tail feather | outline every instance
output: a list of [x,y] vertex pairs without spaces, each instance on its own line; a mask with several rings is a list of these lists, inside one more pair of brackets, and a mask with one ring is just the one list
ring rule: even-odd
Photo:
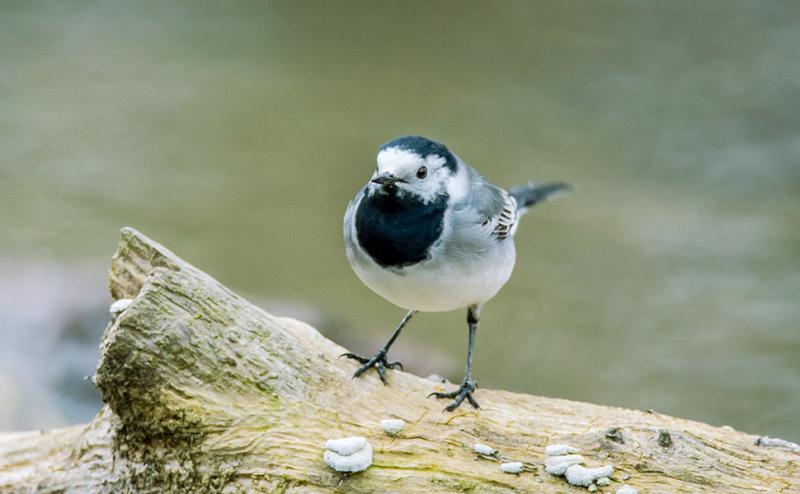
[[525,185],[512,188],[507,192],[515,199],[517,203],[518,210],[523,211],[542,201],[564,192],[571,190],[572,187],[568,184],[560,182],[543,183],[537,184],[532,182]]

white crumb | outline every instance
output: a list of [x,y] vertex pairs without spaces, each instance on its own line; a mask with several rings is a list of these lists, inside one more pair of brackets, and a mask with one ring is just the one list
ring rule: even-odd
[[332,439],[327,441],[325,445],[326,450],[323,455],[324,461],[333,469],[340,472],[359,472],[365,470],[371,465],[373,452],[370,444],[362,437],[348,437],[346,438]]
[[385,433],[391,436],[396,436],[404,428],[405,422],[399,419],[385,419],[380,421],[381,426]]
[[789,441],[777,438],[771,438],[767,436],[762,436],[757,438],[754,444],[760,446],[781,448],[788,449],[795,452],[800,452],[800,445]]
[[115,316],[122,312],[129,306],[130,306],[133,301],[132,299],[119,299],[112,303],[109,308],[109,311],[112,316]]
[[638,494],[638,490],[632,487],[627,485],[623,485],[623,486],[617,489],[616,494]]
[[348,438],[331,439],[326,442],[325,448],[339,455],[348,456],[365,448],[368,444],[365,438],[361,437],[346,437]]
[[475,452],[479,454],[489,456],[493,455],[497,453],[497,449],[491,447],[487,445],[480,443],[475,443],[473,447]]
[[581,452],[577,448],[564,444],[554,444],[546,447],[544,452],[546,456],[560,456],[572,454]]
[[502,463],[500,466],[501,470],[506,473],[516,474],[523,471],[523,462],[509,462],[507,463]]
[[601,486],[601,487],[610,485],[611,480],[607,477],[602,477],[598,479],[597,479],[595,483],[599,486]]
[[450,384],[449,380],[443,377],[436,374],[432,374],[426,377],[427,380],[442,384]]
[[544,461],[545,469],[547,472],[553,475],[563,475],[570,466],[580,464],[584,462],[584,457],[580,455],[566,455],[562,456],[546,457]]
[[586,487],[590,485],[597,479],[604,477],[609,477],[613,474],[613,469],[611,465],[595,468],[587,468],[577,464],[567,467],[565,474],[566,480],[572,485]]
[[593,483],[594,484],[590,484],[587,489],[590,492],[596,492],[598,489],[597,485]]
[[333,469],[340,472],[348,472],[353,473],[365,470],[372,464],[372,459],[373,451],[370,443],[366,443],[362,448],[348,455],[343,455],[329,449],[324,452],[323,458],[326,463]]

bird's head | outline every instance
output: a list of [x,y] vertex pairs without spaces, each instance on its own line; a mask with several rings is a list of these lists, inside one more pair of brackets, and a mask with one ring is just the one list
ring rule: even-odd
[[394,195],[399,196],[411,195],[427,203],[445,195],[453,195],[460,175],[458,160],[444,145],[421,136],[404,136],[392,140],[382,145],[377,156],[377,167],[368,187],[368,194]]

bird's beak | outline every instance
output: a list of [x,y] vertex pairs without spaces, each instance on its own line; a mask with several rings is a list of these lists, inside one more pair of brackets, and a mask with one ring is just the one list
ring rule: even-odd
[[386,172],[379,175],[372,179],[371,182],[384,186],[387,185],[394,185],[397,183],[407,183],[406,181],[400,178],[396,177],[390,173]]

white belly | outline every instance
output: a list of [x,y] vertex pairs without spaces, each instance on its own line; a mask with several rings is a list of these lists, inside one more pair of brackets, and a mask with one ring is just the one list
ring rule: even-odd
[[383,269],[366,256],[359,256],[351,259],[352,266],[359,278],[371,289],[390,302],[404,309],[428,312],[437,312],[448,311],[486,302],[497,294],[510,277],[513,270],[515,259],[515,250],[513,242],[509,238],[481,255],[457,263],[445,261],[436,263],[428,261],[398,270]]

